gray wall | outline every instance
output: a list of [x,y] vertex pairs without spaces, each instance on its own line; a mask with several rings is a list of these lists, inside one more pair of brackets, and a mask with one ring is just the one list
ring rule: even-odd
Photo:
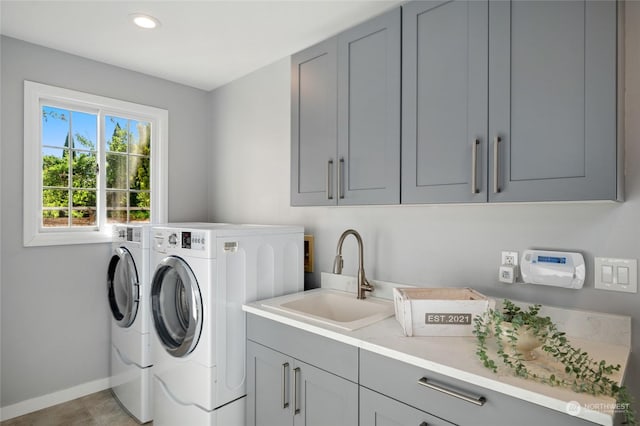
[[[330,271],[338,237],[343,230],[353,227],[361,232],[365,243],[365,266],[368,276],[380,280],[429,286],[470,286],[491,295],[553,305],[607,312],[633,316],[634,342],[629,382],[636,398],[640,402],[640,308],[640,294],[604,292],[593,288],[593,256],[640,258],[640,169],[637,165],[640,155],[640,2],[627,2],[627,53],[626,142],[626,203],[569,203],[490,205],[445,205],[321,208],[289,207],[290,132],[290,78],[289,59],[284,59],[214,91],[212,95],[212,151],[210,220],[222,221],[301,224],[315,236],[316,273],[308,280],[313,286],[318,284],[320,271]],[[537,286],[509,286],[496,281],[501,250],[523,250],[527,248],[546,248],[583,251],[588,264],[588,274],[585,288],[579,291]],[[356,275],[356,250],[354,241],[345,242],[345,274]]]
[[209,156],[208,115],[209,97],[206,92],[9,38],[1,37],[1,151],[1,202],[2,206],[1,275],[1,407],[107,377],[110,333],[105,281],[110,245],[104,244],[23,248],[22,244],[23,162],[23,80],[30,80],[167,109],[169,113],[169,221],[201,221],[206,219],[209,206],[207,201]]

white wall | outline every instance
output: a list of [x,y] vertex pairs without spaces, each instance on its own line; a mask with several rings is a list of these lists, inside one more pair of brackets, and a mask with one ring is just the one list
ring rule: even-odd
[[1,407],[6,406],[108,377],[110,328],[110,317],[106,295],[106,272],[110,251],[108,244],[24,248],[22,244],[23,165],[23,80],[30,80],[157,107],[169,110],[169,221],[201,221],[206,219],[209,206],[207,200],[209,155],[208,132],[208,96],[206,92],[2,36],[0,41],[1,59],[1,202],[2,206],[1,273]]
[[[640,402],[640,363],[637,355],[640,351],[640,295],[605,292],[593,288],[593,256],[640,258],[640,168],[635,167],[640,157],[640,2],[627,2],[627,37],[626,158],[627,168],[625,203],[520,204],[502,205],[440,205],[361,207],[289,207],[290,134],[290,78],[289,59],[284,59],[214,91],[212,95],[212,156],[210,204],[211,221],[220,221],[301,224],[315,237],[316,271],[330,271],[338,237],[343,230],[352,227],[360,231],[365,242],[365,268],[369,277],[387,281],[433,286],[470,286],[494,296],[633,316],[634,338],[630,383],[636,398]],[[579,291],[533,286],[510,286],[499,283],[496,278],[501,249],[521,250],[535,248],[583,251],[588,264],[586,287]],[[349,239],[345,244],[345,274],[356,275],[356,244]],[[309,278],[311,285],[318,285],[319,276],[318,272]]]

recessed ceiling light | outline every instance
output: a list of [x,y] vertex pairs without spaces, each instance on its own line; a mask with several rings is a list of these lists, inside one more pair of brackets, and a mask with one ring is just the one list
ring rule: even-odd
[[135,25],[141,28],[147,29],[151,29],[155,28],[160,25],[159,20],[149,15],[141,14],[132,14],[131,17]]

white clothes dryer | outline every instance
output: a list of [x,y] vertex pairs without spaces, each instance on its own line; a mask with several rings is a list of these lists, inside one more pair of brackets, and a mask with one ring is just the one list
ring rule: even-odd
[[113,393],[125,410],[142,423],[152,420],[151,399],[151,321],[149,305],[150,277],[150,225],[114,225],[112,251],[108,267],[108,300],[112,315],[111,333],[110,384]]
[[195,224],[179,228],[168,226],[154,227],[152,234],[152,263],[156,265],[151,288],[151,305],[154,328],[152,350],[155,362],[153,372],[154,425],[245,426],[246,373],[245,360],[245,315],[241,308],[244,303],[303,290],[303,227],[217,224]]

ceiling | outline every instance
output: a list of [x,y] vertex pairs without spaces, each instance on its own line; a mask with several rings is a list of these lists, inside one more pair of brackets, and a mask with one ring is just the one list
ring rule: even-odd
[[[47,1],[0,0],[0,32],[4,35],[206,90],[211,90],[322,40],[399,4],[401,0],[377,1],[351,0],[344,1],[306,0],[272,1],[268,0],[202,1]],[[156,30],[143,30],[132,25],[129,14],[146,13],[158,19],[162,23]]]

